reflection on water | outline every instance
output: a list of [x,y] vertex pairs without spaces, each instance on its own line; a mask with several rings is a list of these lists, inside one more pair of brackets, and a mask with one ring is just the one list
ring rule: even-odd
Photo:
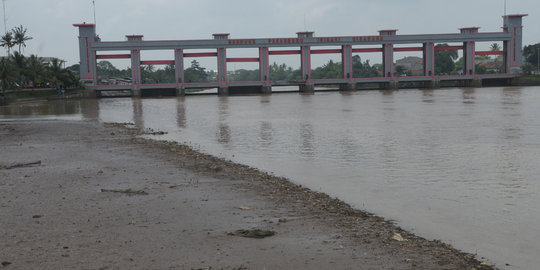
[[434,90],[430,89],[427,89],[422,91],[422,98],[423,96],[422,102],[427,103],[433,103],[435,102],[434,95]]
[[266,121],[261,121],[260,124],[260,131],[259,135],[260,145],[261,148],[267,149],[272,146],[272,133],[273,133],[272,129],[272,125],[270,122]]
[[133,111],[133,122],[137,128],[144,128],[143,108],[142,99],[133,99],[132,105]]
[[176,118],[178,127],[181,128],[186,128],[186,116],[185,99],[184,97],[180,97],[178,100],[177,105],[177,113]]
[[225,96],[219,98],[218,107],[218,126],[217,141],[222,144],[229,144],[231,141],[231,132],[227,122],[229,107],[228,98],[229,97]]
[[337,196],[358,208],[364,209],[397,221],[399,225],[425,237],[441,239],[459,248],[486,258],[505,269],[534,269],[540,262],[540,208],[540,165],[540,87],[524,88],[508,87],[504,88],[463,88],[431,90],[335,92],[328,93],[222,97],[205,96],[153,99],[108,99],[54,102],[0,107],[0,118],[51,116],[81,118],[106,122],[133,122],[139,127],[167,131],[167,135],[158,138],[188,143],[209,153],[288,177],[299,184]]
[[463,97],[463,103],[466,104],[474,104],[475,96],[475,88],[464,88],[462,89]]
[[[82,110],[80,102],[68,102],[59,100],[49,102],[43,101],[41,102],[29,103],[21,105],[16,105],[0,106],[0,119],[8,119],[14,116],[23,117],[28,119],[32,118],[45,119],[80,119]],[[84,108],[88,110],[92,108]]]
[[313,127],[310,123],[304,122],[306,123],[300,123],[300,127],[299,129],[300,133],[300,137],[302,142],[300,146],[300,152],[303,157],[311,158],[315,156],[316,152],[316,150],[314,144],[314,134]]

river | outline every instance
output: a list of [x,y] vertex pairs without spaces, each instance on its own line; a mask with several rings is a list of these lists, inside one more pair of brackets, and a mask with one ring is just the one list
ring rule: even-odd
[[287,93],[264,96],[196,96],[165,98],[127,98],[42,102],[0,107],[0,122],[15,119],[73,119],[108,122],[130,122],[139,127],[167,131],[166,135],[152,137],[185,143],[207,153],[259,168],[280,176],[286,176],[294,182],[339,198],[355,207],[393,220],[403,228],[429,239],[439,239],[459,249],[475,254],[503,269],[536,269],[540,263],[540,127],[540,87],[495,87],[491,88],[452,88],[433,90],[369,91],[345,92],[318,92],[313,95]]

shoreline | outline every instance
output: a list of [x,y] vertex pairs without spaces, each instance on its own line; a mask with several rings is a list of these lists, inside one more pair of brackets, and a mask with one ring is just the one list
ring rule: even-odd
[[[60,97],[58,94],[54,95],[37,97],[21,98],[11,100],[6,96],[0,96],[0,106],[4,106],[10,104],[19,104],[38,101],[45,101],[67,99],[79,99],[96,98],[96,94],[91,90],[82,89],[69,90],[71,91],[75,91],[75,93],[67,93],[65,98]],[[515,79],[514,82],[506,86],[513,87],[525,87],[540,86],[540,77],[523,76]],[[358,88],[350,91],[385,91],[385,89],[369,88]],[[219,95],[216,93],[197,93],[204,90],[197,91],[187,91],[191,94],[187,94],[187,96],[192,95]],[[323,88],[332,89],[331,91],[340,91],[338,85],[332,86],[324,86],[317,86]],[[412,89],[427,90],[433,90],[428,88],[410,88],[404,87],[396,90],[408,90]],[[482,86],[479,88],[501,87],[505,85],[487,85],[486,86]],[[436,89],[452,88],[457,86],[444,86]],[[282,92],[274,92],[274,94],[290,92],[290,91],[284,91]],[[33,92],[30,90],[26,90],[23,92]],[[107,98],[113,98],[117,96],[111,96]],[[42,90],[34,89],[38,92]],[[330,90],[318,90],[321,91],[328,91]],[[298,93],[298,91],[293,91],[291,92]]]
[[[16,250],[34,252],[38,250],[46,257],[59,254],[38,267],[48,269],[69,265],[74,266],[90,259],[89,269],[104,267],[155,268],[194,269],[258,269],[265,267],[269,269],[357,269],[359,265],[372,269],[495,269],[475,259],[474,255],[464,253],[436,240],[430,241],[405,231],[385,219],[354,208],[340,200],[295,184],[285,178],[271,175],[250,167],[198,152],[185,145],[137,137],[141,131],[122,124],[75,121],[21,121],[17,122],[0,122],[3,153],[11,153],[0,158],[0,175],[7,180],[0,181],[0,195],[2,202],[1,227],[9,228],[8,233],[1,234],[2,250],[8,250],[1,261],[10,262],[10,269],[35,267],[37,262],[21,262],[21,255],[30,255]],[[88,220],[82,231],[101,238],[99,244],[76,237],[70,245],[48,248],[50,242],[61,242],[59,231],[78,231],[68,221],[74,218],[66,213]],[[235,230],[249,230],[254,228],[270,230],[276,234],[263,239],[251,239],[234,236]],[[61,212],[54,211],[60,202],[48,198],[66,195],[65,189],[84,193],[69,204],[64,204]],[[27,202],[35,200],[34,194],[27,189],[39,184],[48,179],[41,203],[34,205]],[[167,251],[152,250],[153,256],[143,255],[148,251],[142,239],[158,239],[155,244],[168,246]],[[10,162],[22,162],[41,155],[40,164],[6,170]],[[120,262],[110,258],[104,259],[96,246],[103,247],[105,241],[112,238],[106,247],[116,253]],[[34,236],[48,223],[56,228],[41,238]],[[103,192],[112,188],[117,191],[138,190],[148,195]],[[169,235],[176,235],[189,249],[170,243]],[[130,204],[130,215],[117,217],[119,209],[125,207]],[[124,242],[126,235],[141,241],[132,246]],[[198,262],[176,263],[178,257],[187,260],[192,257],[199,257]],[[51,210],[55,214],[37,213],[43,208]],[[131,234],[134,226],[139,235],[135,237]],[[71,177],[58,177],[59,171]],[[24,206],[16,206],[12,201],[19,201]],[[83,260],[74,254],[86,254]],[[161,230],[164,224],[170,225],[167,230]],[[171,252],[176,249],[181,250],[173,256]],[[175,211],[163,211],[173,206]],[[115,218],[124,221],[110,223]],[[184,228],[178,232],[172,228]],[[84,207],[93,204],[99,207]],[[136,226],[142,221],[143,227]]]

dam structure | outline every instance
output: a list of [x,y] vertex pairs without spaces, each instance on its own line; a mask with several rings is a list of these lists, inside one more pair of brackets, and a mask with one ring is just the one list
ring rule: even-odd
[[[234,39],[227,33],[215,33],[211,39],[195,40],[144,40],[143,35],[127,35],[125,41],[101,41],[96,33],[96,24],[74,24],[79,30],[80,70],[80,78],[87,88],[95,90],[98,94],[104,91],[130,91],[133,96],[140,96],[144,92],[168,90],[177,95],[185,95],[185,89],[196,88],[217,88],[220,95],[236,93],[256,93],[271,94],[273,86],[298,86],[300,92],[314,92],[315,86],[336,85],[342,90],[355,90],[359,84],[376,84],[388,89],[398,89],[401,83],[418,83],[430,88],[438,88],[443,81],[456,81],[465,86],[481,86],[484,80],[509,80],[521,76],[523,63],[522,40],[523,27],[522,20],[525,14],[504,15],[502,32],[479,32],[479,27],[470,27],[460,28],[458,33],[403,35],[398,35],[396,29],[381,30],[375,35],[316,37],[313,32],[298,32],[295,37],[265,38],[246,38]],[[100,84],[97,73],[97,61],[108,59],[130,59],[131,75],[127,83],[117,84]],[[279,81],[270,79],[270,55],[300,55],[301,80]],[[216,59],[217,67],[217,80],[212,82],[192,82],[185,79],[184,58],[212,57]],[[312,77],[311,56],[317,54],[341,54],[342,78],[320,79]],[[382,58],[382,71],[378,77],[355,77],[353,71],[353,54],[380,53]],[[463,65],[462,71],[459,75],[435,74],[435,52],[441,50],[451,50],[462,51]],[[411,76],[400,76],[395,73],[394,52],[421,52],[423,68],[421,75]],[[175,83],[144,83],[140,68],[145,65],[174,65]],[[227,63],[256,62],[259,66],[259,79],[255,81],[228,81]],[[477,74],[475,70],[475,57],[479,55],[496,55],[503,58],[501,72],[493,74]],[[141,50],[165,50],[174,52],[174,59],[163,60],[141,59]],[[227,49],[258,48],[258,57],[227,57]],[[503,46],[502,51],[476,51],[476,44],[480,42],[502,42]],[[447,46],[437,44],[453,44]]]

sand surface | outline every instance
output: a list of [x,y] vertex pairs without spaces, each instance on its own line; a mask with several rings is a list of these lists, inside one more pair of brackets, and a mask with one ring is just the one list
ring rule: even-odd
[[177,144],[147,140],[136,137],[142,132],[115,124],[75,121],[15,121],[0,123],[0,263],[0,269],[372,269],[493,269],[474,258],[437,241],[428,241],[406,232],[381,218],[351,208],[343,202],[293,184],[285,179],[272,176],[251,168],[202,154]]

